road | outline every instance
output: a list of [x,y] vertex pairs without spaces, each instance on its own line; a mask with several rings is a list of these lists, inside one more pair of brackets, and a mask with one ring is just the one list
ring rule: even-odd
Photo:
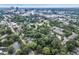
[[[9,22],[5,19],[6,22],[8,26],[15,35],[16,33],[12,26],[11,22]],[[19,36],[21,42],[25,45],[26,44],[25,40],[22,39],[22,36]],[[17,33],[17,35],[18,35],[18,34]]]

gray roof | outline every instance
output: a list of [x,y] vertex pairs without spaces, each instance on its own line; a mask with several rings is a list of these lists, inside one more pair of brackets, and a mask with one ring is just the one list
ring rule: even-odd
[[68,39],[73,39],[77,38],[78,35],[76,33],[72,32],[72,35],[69,36]]
[[53,27],[53,30],[54,32],[59,34],[62,35],[65,33],[63,31],[64,29],[57,27]]
[[16,42],[13,44],[13,47],[16,51],[19,47],[20,49],[20,44],[17,42]]

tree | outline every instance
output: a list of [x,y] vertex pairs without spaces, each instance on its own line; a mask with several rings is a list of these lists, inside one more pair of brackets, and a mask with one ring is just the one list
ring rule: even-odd
[[11,46],[9,47],[8,48],[8,52],[9,54],[13,54],[14,50],[15,49]]
[[32,30],[30,30],[24,33],[28,34],[27,35],[27,37],[33,37],[34,35]]
[[76,41],[76,46],[78,46],[79,48],[79,39],[77,40]]
[[46,35],[42,35],[42,40],[45,40],[43,41],[48,42],[49,41],[49,37]]
[[5,46],[7,47],[10,46],[12,43],[13,45],[13,40],[11,39],[9,40],[7,40],[2,43],[4,47]]
[[59,53],[59,50],[57,49],[53,49],[52,47],[51,51],[51,55],[52,53],[54,55]]
[[37,39],[35,40],[37,40],[37,44],[41,45],[42,47],[46,45],[44,40],[41,38]]
[[0,40],[0,46],[2,46],[2,42]]
[[72,34],[72,32],[65,29],[64,32],[66,37],[67,37]]
[[19,54],[23,55],[27,55],[29,53],[30,49],[28,44],[24,45],[23,43],[21,46],[21,53]]
[[37,47],[37,43],[35,42],[33,42],[30,44],[29,45],[31,49],[35,49]]
[[16,55],[20,55],[22,53],[21,49],[17,49],[16,51]]
[[50,48],[49,47],[45,47],[42,49],[42,53],[46,55],[49,55],[50,53]]
[[63,46],[62,48],[61,46],[60,53],[62,55],[66,55],[67,53],[67,49]]
[[6,28],[8,29],[5,29],[5,33],[10,34],[12,34],[12,32],[10,28]]
[[66,46],[67,50],[70,51],[75,47],[75,41],[73,40],[69,40],[71,41],[67,41]]
[[42,53],[42,46],[41,45],[37,45],[37,49],[36,47],[37,53]]
[[61,45],[61,41],[57,38],[53,38],[53,41],[51,43],[51,47],[55,48],[60,49]]
[[25,19],[26,18],[20,15],[14,15],[12,19],[14,19],[11,21],[16,22],[24,22]]
[[43,27],[39,29],[40,33],[45,34],[43,35],[47,35],[49,32],[49,28],[45,28]]
[[7,36],[7,39],[11,39],[15,41],[18,41],[19,40],[19,36],[15,34],[11,34]]
[[42,34],[38,32],[35,32],[34,37],[35,38],[41,38],[42,36]]

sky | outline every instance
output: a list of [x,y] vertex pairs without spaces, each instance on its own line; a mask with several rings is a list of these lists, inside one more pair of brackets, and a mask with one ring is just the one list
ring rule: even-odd
[[0,4],[0,7],[21,7],[34,8],[73,8],[73,7],[77,8],[78,7],[79,9],[79,4]]

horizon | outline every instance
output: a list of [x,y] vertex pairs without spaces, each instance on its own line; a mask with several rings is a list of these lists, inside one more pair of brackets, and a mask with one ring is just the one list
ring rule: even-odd
[[79,4],[0,4],[0,8],[6,8],[13,7],[26,8],[79,8]]

